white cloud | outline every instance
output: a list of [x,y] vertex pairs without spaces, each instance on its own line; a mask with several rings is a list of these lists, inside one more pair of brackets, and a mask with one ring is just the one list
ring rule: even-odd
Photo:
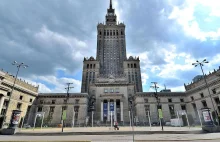
[[147,81],[149,78],[148,74],[144,73],[141,73],[142,83],[142,85],[146,85]]
[[[188,55],[184,56],[183,57],[184,53],[180,54],[182,53],[178,54],[176,52],[176,57],[172,59],[174,60],[167,63],[167,64],[162,67],[161,71],[158,75],[159,77],[164,78],[174,78],[178,79],[179,77],[178,78],[178,73],[181,71],[188,71],[193,69],[192,63],[196,61],[190,57],[192,56]],[[179,57],[181,57],[181,60],[185,61],[182,63],[176,63],[176,59]]]
[[39,83],[37,84],[39,84],[39,88],[38,92],[41,93],[52,93],[52,90],[48,88],[45,84]]
[[[49,75],[51,76],[33,76],[30,78],[24,80],[28,80],[26,81],[30,82],[36,86],[37,85],[39,85],[39,93],[64,93],[66,92],[65,87],[66,89],[67,85],[66,83],[74,83],[70,86],[75,87],[71,89],[70,92],[81,92],[81,81],[71,78],[61,77],[63,78],[58,78],[55,76]],[[33,80],[41,80],[37,82],[32,81]],[[46,85],[49,84],[49,86]],[[50,87],[53,86],[55,87]],[[44,83],[41,83],[42,82]]]
[[[215,31],[210,31],[206,32],[201,29],[199,24],[201,24],[196,21],[196,16],[195,18],[194,13],[197,9],[196,10],[196,6],[201,5],[208,7],[211,9],[209,16],[220,16],[220,5],[218,0],[211,0],[211,2],[206,0],[186,0],[182,6],[181,7],[173,6],[173,10],[171,14],[169,15],[169,19],[174,19],[182,26],[184,31],[185,31],[186,35],[191,36],[202,41],[206,41],[208,37],[214,40],[219,40],[220,38],[220,28],[219,28]],[[203,20],[207,20],[207,18],[206,18]]]
[[185,90],[185,89],[183,85],[175,87],[172,87],[170,88],[172,92],[184,92]]
[[[81,48],[85,49],[87,46],[87,44],[83,41],[81,41],[75,38],[76,37],[65,36],[61,34],[54,32],[50,30],[44,25],[41,29],[40,32],[36,33],[35,36],[38,40],[39,42],[43,42],[49,44],[54,44],[55,41],[56,44],[67,45],[69,46],[67,47],[73,50],[76,48]],[[45,48],[47,48],[46,46]]]

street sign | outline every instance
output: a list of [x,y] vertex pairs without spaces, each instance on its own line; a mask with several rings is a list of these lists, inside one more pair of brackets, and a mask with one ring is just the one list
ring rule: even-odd
[[159,118],[163,118],[162,110],[160,109],[158,109],[159,117]]
[[66,110],[64,110],[63,109],[62,120],[66,120]]
[[110,105],[110,111],[114,111],[114,104],[112,102]]

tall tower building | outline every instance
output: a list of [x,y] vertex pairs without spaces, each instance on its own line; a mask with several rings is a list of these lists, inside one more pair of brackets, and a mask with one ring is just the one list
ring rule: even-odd
[[112,77],[119,78],[125,76],[128,83],[132,83],[135,84],[135,90],[138,92],[142,92],[142,87],[140,67],[140,62],[139,58],[129,57],[128,59],[126,56],[126,41],[125,28],[125,24],[117,21],[117,15],[115,14],[115,10],[112,5],[112,0],[110,0],[110,4],[105,17],[105,22],[101,23],[98,23],[97,28],[97,48],[96,59],[93,57],[88,58],[84,58],[83,72],[81,92],[89,92],[89,85],[96,83],[98,78],[102,77],[105,78]]
[[129,106],[128,99],[136,94],[136,92],[142,92],[142,87],[140,65],[140,61],[138,57],[134,57],[130,56],[128,59],[126,56],[125,24],[117,21],[117,15],[115,14],[115,10],[112,5],[112,0],[110,0],[110,4],[105,17],[105,22],[97,24],[97,49],[96,58],[92,57],[88,58],[84,58],[83,67],[82,82],[81,93],[89,93],[89,113],[90,119],[93,111],[95,114],[96,120],[100,120],[103,122],[110,122],[110,111],[113,112],[112,116],[114,120],[121,121],[129,121],[129,117],[127,113]]
[[105,19],[105,24],[98,24],[97,29],[97,57],[96,57],[100,62],[100,74],[108,76],[109,75],[118,76],[122,74],[123,74],[123,61],[126,60],[126,54],[125,33],[125,25],[121,23],[122,24],[117,24],[117,17],[115,13],[115,9],[112,8],[112,1],[110,0],[110,5],[108,9],[107,8],[107,13]]

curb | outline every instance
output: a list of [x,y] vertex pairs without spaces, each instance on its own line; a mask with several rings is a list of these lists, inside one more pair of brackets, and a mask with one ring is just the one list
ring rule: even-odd
[[[92,142],[90,141],[54,141],[57,142]],[[54,142],[52,141],[18,141],[21,142]],[[17,141],[3,141],[6,142],[19,142]]]
[[136,134],[140,134],[138,135],[143,134],[203,134],[205,133],[201,130],[199,131],[133,131],[135,132],[129,131],[125,131],[109,132],[65,132],[61,133],[63,132],[59,132],[45,133],[47,132],[42,133],[24,132],[19,132],[14,135],[18,136],[54,136],[61,135],[59,136],[70,135],[117,135],[134,134],[132,133]]
[[178,140],[180,139],[174,140],[175,139],[171,140],[154,140],[156,139],[152,140],[135,140],[135,142],[153,142],[151,141],[157,142],[157,141],[161,142],[162,141],[166,142],[173,141],[204,141],[215,140],[219,140],[220,142],[220,138],[215,138],[213,139],[191,139],[185,140],[187,139]]

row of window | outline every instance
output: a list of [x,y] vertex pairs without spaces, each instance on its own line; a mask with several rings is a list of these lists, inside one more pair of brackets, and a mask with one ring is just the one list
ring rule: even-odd
[[[23,96],[21,94],[19,97],[19,100],[23,100]],[[8,91],[7,96],[10,96],[11,94],[11,92],[9,92]],[[33,102],[33,99],[31,98],[30,97],[29,102]]]
[[[214,98],[216,104],[219,105],[220,105],[220,101],[219,97],[215,97],[217,98]],[[206,100],[202,100],[201,102],[203,105],[203,107],[207,107],[207,105]],[[194,104],[194,103],[193,102],[193,104]]]
[[[106,36],[108,37],[104,36],[104,39],[117,39],[118,41],[118,38],[123,38],[123,34],[121,37],[115,36]],[[99,36],[100,39],[103,37]]]
[[[176,115],[174,107],[174,105],[169,105],[169,110],[171,118],[175,118],[176,116],[174,115]],[[145,106],[145,112],[147,118],[150,114],[150,105],[145,105],[144,108]],[[186,105],[181,105],[181,109],[184,110],[186,110]],[[161,104],[160,107],[159,105],[157,109],[162,109],[162,108]]]
[[104,91],[104,93],[119,93],[119,88],[114,88],[116,89],[112,88],[108,89],[109,88],[105,88]]
[[96,65],[94,64],[87,64],[87,69],[95,69]]
[[137,67],[136,63],[132,64],[127,64],[127,67],[130,68],[137,68]]
[[[220,113],[220,103],[219,98],[215,98],[215,101],[217,105],[218,110]],[[202,100],[201,102],[204,108],[208,107],[206,100]],[[193,108],[195,111],[197,115],[197,108],[195,103],[192,103]]]
[[[53,113],[55,108],[55,106],[50,106],[49,113]],[[42,112],[43,111],[43,107],[41,106],[40,105],[37,109],[37,112]],[[79,111],[79,106],[74,106],[74,111],[77,112]],[[62,111],[65,110],[67,110],[67,106],[62,106]]]
[[[215,94],[217,93],[215,87],[213,90],[212,88],[212,93]],[[204,94],[202,93],[200,93],[200,97],[203,98],[204,98]],[[192,102],[194,99],[194,97],[192,95],[191,98]]]
[[[75,99],[75,104],[78,104],[80,100],[81,99]],[[56,104],[56,100],[52,100],[51,103],[52,104]],[[40,104],[44,104],[44,100],[40,100]],[[64,98],[63,103],[67,103],[67,99],[65,99]]]
[[[172,103],[172,101],[173,103],[172,98],[168,98],[168,102]],[[145,103],[148,103],[148,99],[146,97],[144,100]],[[184,102],[184,99],[182,98],[180,98],[180,102]],[[160,103],[160,98],[158,98],[159,100]]]
[[[119,32],[121,32],[121,35],[124,35],[124,32],[123,31],[115,30],[104,30],[104,35],[105,36],[112,36],[119,35]],[[99,35],[102,35],[103,33],[102,31],[99,31]]]

